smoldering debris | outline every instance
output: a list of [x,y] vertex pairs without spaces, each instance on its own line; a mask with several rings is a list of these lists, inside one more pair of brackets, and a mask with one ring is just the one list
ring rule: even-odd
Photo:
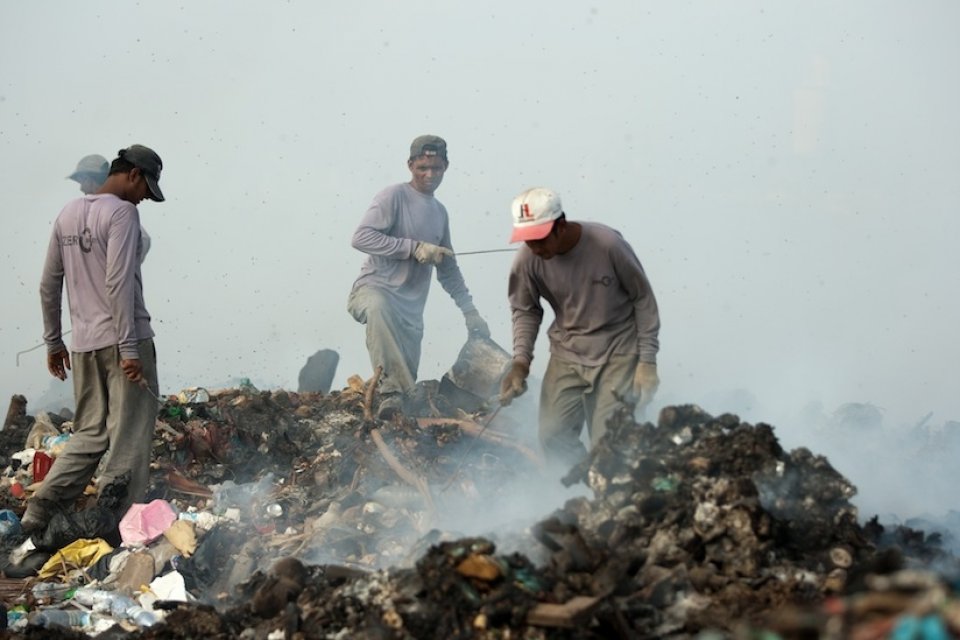
[[[158,623],[138,626],[128,617],[94,611],[78,631],[94,634],[95,622],[116,624],[111,637],[152,638],[506,638],[620,638],[713,636],[742,638],[762,628],[791,638],[835,628],[840,609],[845,630],[875,623],[883,599],[888,620],[953,611],[952,581],[931,577],[924,583],[916,575],[943,575],[955,565],[936,537],[903,527],[885,527],[874,519],[862,526],[851,500],[857,489],[823,457],[805,449],[783,451],[770,425],[744,423],[734,415],[711,416],[694,406],[667,407],[656,424],[635,424],[628,406],[613,419],[603,440],[563,481],[584,484],[592,495],[571,499],[528,529],[468,538],[442,527],[444,512],[470,505],[492,516],[516,491],[533,491],[544,482],[542,460],[521,434],[527,427],[496,420],[484,430],[489,406],[464,414],[434,381],[421,384],[402,414],[389,421],[376,420],[376,380],[353,378],[347,388],[329,394],[261,391],[248,387],[211,392],[197,387],[170,398],[160,409],[154,445],[154,464],[149,499],[166,500],[197,534],[192,545],[161,538],[145,549],[155,560],[151,577],[177,576],[183,596],[146,602]],[[8,608],[65,607],[31,598],[33,578],[0,592]],[[96,579],[90,569],[57,573],[52,581],[72,586],[110,588],[110,567]],[[9,637],[34,637],[38,624],[27,614]],[[957,632],[960,617],[943,614],[938,621]],[[7,481],[29,472],[28,465],[8,472]],[[867,596],[907,589],[908,597]],[[923,573],[935,561],[939,571]]]

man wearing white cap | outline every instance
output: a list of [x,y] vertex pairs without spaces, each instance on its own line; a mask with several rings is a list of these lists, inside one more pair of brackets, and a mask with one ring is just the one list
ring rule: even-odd
[[[98,154],[93,154],[82,157],[74,172],[66,178],[76,181],[79,185],[81,192],[86,195],[93,194],[99,190],[108,177],[110,165],[106,158]],[[139,259],[142,264],[151,246],[151,238],[141,224],[140,231],[141,235],[139,252]]]
[[590,222],[571,222],[566,219],[558,194],[547,188],[532,188],[520,194],[512,203],[513,232],[511,242],[524,242],[515,259],[509,277],[508,294],[512,312],[514,352],[513,364],[501,383],[501,403],[506,405],[525,391],[535,341],[543,317],[542,298],[549,302],[556,317],[548,332],[551,356],[542,383],[539,414],[539,438],[549,462],[563,465],[577,464],[586,453],[580,438],[585,421],[592,445],[599,441],[606,429],[606,423],[622,399],[634,399],[642,408],[651,402],[659,383],[656,365],[660,321],[656,300],[640,261],[619,232],[603,224]]
[[357,321],[366,325],[366,342],[372,367],[383,366],[378,417],[385,419],[402,410],[403,398],[415,385],[420,358],[423,333],[423,312],[435,267],[438,281],[462,312],[469,335],[489,338],[489,329],[474,305],[453,252],[447,210],[434,196],[449,165],[446,142],[438,136],[423,135],[413,139],[407,164],[411,174],[411,181],[390,186],[377,194],[353,235],[352,246],[368,255],[348,299],[348,311]]

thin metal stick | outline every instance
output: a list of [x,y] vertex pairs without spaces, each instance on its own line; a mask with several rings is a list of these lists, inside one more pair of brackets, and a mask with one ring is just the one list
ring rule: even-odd
[[515,248],[505,248],[501,249],[480,250],[461,252],[457,252],[453,255],[460,257],[459,256],[493,253],[506,252],[514,252],[518,250]]
[[[19,366],[19,359],[20,355],[30,352],[45,346],[45,342],[41,342],[41,343],[31,348],[16,353],[16,366]],[[69,334],[73,329],[65,331],[61,335],[61,337]]]
[[139,381],[139,386],[143,389],[147,391],[150,395],[156,399],[162,404],[167,402],[170,398],[165,398],[154,393],[150,387],[146,377],[144,377]]

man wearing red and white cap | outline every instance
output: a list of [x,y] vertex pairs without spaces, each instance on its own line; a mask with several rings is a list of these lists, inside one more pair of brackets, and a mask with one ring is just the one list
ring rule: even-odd
[[660,321],[656,300],[640,261],[619,232],[601,223],[567,221],[557,192],[539,187],[522,192],[512,203],[513,232],[510,242],[525,242],[518,252],[511,269],[508,292],[512,313],[514,352],[513,364],[501,384],[501,404],[507,404],[525,391],[535,341],[543,316],[542,299],[548,300],[556,317],[548,332],[551,356],[542,383],[539,414],[539,437],[549,462],[567,465],[579,462],[586,452],[579,438],[585,421],[592,444],[597,443],[606,430],[606,424],[622,398],[636,400],[641,408],[650,403],[659,383],[656,365]]

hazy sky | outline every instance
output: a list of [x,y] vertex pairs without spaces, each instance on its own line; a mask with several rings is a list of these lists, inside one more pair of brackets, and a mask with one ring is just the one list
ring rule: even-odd
[[[50,385],[42,349],[14,358],[42,336],[37,285],[52,221],[78,188],[65,178],[88,152],[112,157],[131,142],[150,145],[163,157],[165,203],[144,202],[139,209],[154,246],[143,268],[146,300],[157,336],[161,390],[220,384],[238,375],[295,390],[301,364],[318,348],[334,348],[342,354],[335,387],[352,374],[371,375],[362,329],[345,311],[346,296],[364,257],[348,245],[355,226],[379,188],[409,179],[405,161],[411,139],[422,132],[447,138],[452,164],[437,195],[449,209],[455,250],[505,248],[510,230],[508,206],[515,193],[539,184],[559,190],[569,218],[604,222],[622,231],[646,267],[661,308],[660,402],[699,402],[713,412],[734,410],[777,424],[789,446],[802,444],[785,417],[818,400],[828,414],[844,402],[870,402],[883,409],[889,424],[910,424],[932,410],[934,423],[960,419],[957,379],[960,315],[960,73],[960,5],[951,0],[915,2],[496,2],[401,2],[3,2],[0,6],[0,210],[4,223],[0,391],[37,397]],[[506,283],[510,253],[461,257],[464,275],[499,344],[511,349]],[[466,334],[461,314],[435,282],[427,312],[421,379],[438,378],[453,363]],[[541,332],[534,374],[546,365],[545,338]]]

